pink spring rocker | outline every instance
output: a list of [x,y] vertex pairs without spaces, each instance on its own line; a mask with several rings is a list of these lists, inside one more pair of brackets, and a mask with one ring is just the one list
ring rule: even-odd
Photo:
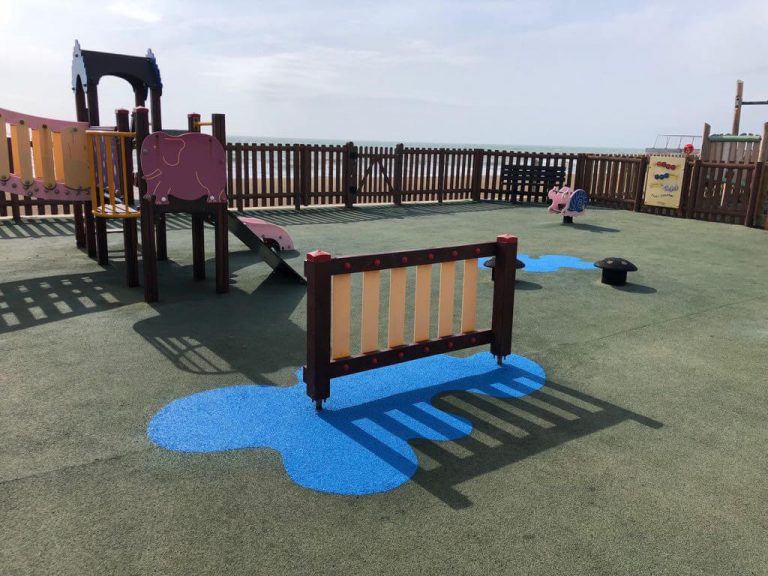
[[548,192],[548,197],[552,202],[548,209],[548,212],[563,215],[563,223],[572,223],[574,216],[582,215],[586,209],[588,202],[588,197],[586,192],[581,189],[573,190],[569,187],[554,187]]

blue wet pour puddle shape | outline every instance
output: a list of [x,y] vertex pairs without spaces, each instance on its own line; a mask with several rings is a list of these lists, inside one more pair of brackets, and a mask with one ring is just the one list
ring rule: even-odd
[[271,448],[281,453],[286,471],[293,481],[304,487],[323,492],[348,495],[362,495],[393,490],[409,480],[418,468],[418,457],[407,441],[419,438],[437,441],[455,440],[471,434],[473,423],[432,406],[431,400],[439,394],[451,391],[464,391],[501,398],[522,397],[542,388],[546,374],[540,365],[524,357],[511,355],[500,366],[488,351],[464,358],[439,355],[334,379],[331,384],[331,396],[322,411],[316,412],[297,371],[297,385],[285,388],[257,385],[243,385],[209,390],[178,399],[164,406],[148,424],[148,436],[158,446],[179,452],[212,452],[250,448]]
[[[548,273],[555,272],[562,268],[567,268],[587,270],[595,270],[594,262],[583,260],[575,256],[561,255],[543,255],[539,257],[532,257],[525,254],[518,254],[518,259],[524,263],[526,272],[539,273]],[[490,258],[483,258],[479,260],[479,266],[481,266]]]

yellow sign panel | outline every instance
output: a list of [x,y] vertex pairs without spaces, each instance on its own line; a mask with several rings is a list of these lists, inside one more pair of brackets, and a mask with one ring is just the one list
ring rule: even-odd
[[684,157],[676,156],[659,156],[651,155],[649,159],[649,164],[645,190],[644,205],[673,208],[679,208],[684,174],[686,165]]

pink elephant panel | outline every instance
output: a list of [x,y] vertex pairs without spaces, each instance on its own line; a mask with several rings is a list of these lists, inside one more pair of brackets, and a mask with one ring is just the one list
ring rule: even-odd
[[168,204],[170,197],[186,200],[196,200],[202,197],[207,197],[207,203],[219,203],[226,202],[226,153],[220,142],[212,136],[199,133],[187,133],[180,136],[171,136],[163,132],[157,132],[146,137],[142,145],[140,156],[141,165],[147,185],[147,191],[154,196],[156,204]]

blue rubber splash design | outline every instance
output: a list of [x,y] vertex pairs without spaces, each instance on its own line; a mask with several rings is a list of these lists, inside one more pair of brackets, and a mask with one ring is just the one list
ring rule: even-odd
[[322,411],[316,412],[302,382],[289,388],[247,385],[215,389],[180,398],[163,407],[148,424],[148,436],[157,446],[180,452],[212,452],[248,448],[271,448],[281,453],[286,471],[293,481],[304,487],[323,492],[348,495],[363,495],[391,490],[400,486],[412,477],[418,466],[417,456],[408,443],[409,439],[420,438],[441,441],[458,439],[472,433],[472,423],[434,407],[429,401],[440,393],[461,390],[503,398],[525,396],[543,387],[546,373],[539,364],[520,356],[508,356],[500,367],[490,353],[482,352],[467,358],[440,355],[335,379],[331,383],[331,396]]
[[[537,258],[529,256],[525,254],[518,254],[518,259],[522,261],[525,265],[524,272],[543,273],[555,272],[562,268],[570,268],[586,270],[588,269],[593,270],[595,267],[593,262],[584,260],[574,256],[560,255],[543,255]],[[478,265],[481,266],[490,258],[481,258]]]

